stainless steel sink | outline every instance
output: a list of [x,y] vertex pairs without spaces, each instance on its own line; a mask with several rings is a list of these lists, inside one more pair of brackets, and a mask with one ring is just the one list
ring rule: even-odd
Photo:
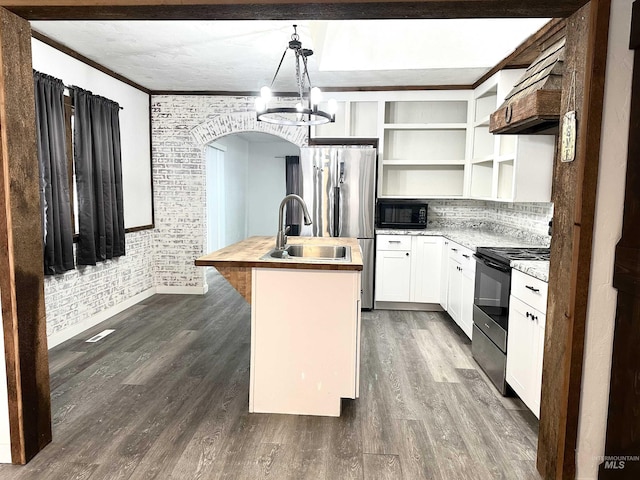
[[274,258],[281,259],[288,259],[303,258],[306,260],[340,261],[347,262],[351,261],[351,247],[331,245],[289,245],[283,250],[273,249],[261,258],[264,259]]

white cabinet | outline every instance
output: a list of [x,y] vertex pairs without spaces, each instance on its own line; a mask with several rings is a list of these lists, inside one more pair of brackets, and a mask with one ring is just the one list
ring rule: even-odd
[[514,270],[512,274],[512,293],[510,298],[509,317],[509,328],[507,344],[507,355],[506,378],[507,382],[532,412],[539,418],[542,377],[542,365],[544,350],[544,340],[546,316],[547,283],[518,271]]
[[376,277],[375,300],[389,302],[409,302],[411,295],[411,237],[402,235],[378,235],[376,250]]
[[449,260],[449,239],[443,238],[441,245],[441,261],[440,284],[440,304],[445,311],[448,310],[448,289],[449,267],[448,258]]
[[460,91],[414,92],[414,98],[410,99],[384,102],[383,133],[380,146],[382,154],[381,184],[379,186],[381,196],[442,197],[462,197],[465,193],[465,169],[467,154],[467,139],[470,92]]
[[463,264],[462,269],[463,276],[462,283],[462,293],[461,316],[459,324],[461,328],[470,339],[472,338],[473,326],[473,310],[475,286],[475,262],[471,256],[471,261]]
[[441,266],[441,237],[421,236],[414,236],[412,239],[412,254],[411,283],[411,297],[409,301],[423,303],[440,303],[440,298],[441,280],[440,276]]
[[375,296],[376,302],[394,302],[439,303],[440,299],[441,259],[441,246],[442,238],[437,236],[384,235],[378,235],[376,251],[376,285]]
[[[375,138],[379,137],[378,126],[378,114],[379,102],[376,100],[365,100],[361,101],[345,100],[337,100],[337,110],[335,116],[335,122],[312,127],[311,132],[311,138],[347,138],[351,137],[362,138]],[[319,106],[320,110],[327,111],[327,102],[321,102]],[[328,92],[327,97],[334,97],[334,95]]]
[[556,140],[555,135],[494,135],[489,132],[489,115],[499,107],[525,70],[504,70],[497,73],[476,89],[474,93],[474,115],[469,194],[471,198],[499,200],[513,202],[550,202],[551,196],[552,174]]
[[472,251],[464,247],[453,242],[449,241],[448,258],[448,269],[447,302],[446,310],[459,327],[463,330],[466,335],[471,339],[473,327],[473,311],[475,280],[475,262]]
[[462,302],[462,284],[463,286],[462,268],[459,262],[453,258],[449,256],[448,295],[448,306],[447,311],[454,321],[459,325],[461,320]]

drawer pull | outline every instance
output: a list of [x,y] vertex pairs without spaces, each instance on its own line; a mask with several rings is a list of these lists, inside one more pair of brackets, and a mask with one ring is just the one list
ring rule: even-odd
[[526,288],[534,292],[535,293],[539,293],[540,291],[539,289],[535,288],[532,286],[526,285]]
[[490,325],[486,323],[484,324],[487,329],[490,329]]
[[465,254],[461,255],[465,258],[469,259],[471,257],[469,255]]
[[459,250],[456,248],[451,248],[452,251],[456,252]]
[[399,240],[389,240],[388,243],[401,243],[401,241]]

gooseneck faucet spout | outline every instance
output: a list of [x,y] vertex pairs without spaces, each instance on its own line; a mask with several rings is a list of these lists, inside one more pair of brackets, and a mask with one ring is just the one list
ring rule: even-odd
[[291,200],[297,201],[300,205],[303,211],[304,221],[305,225],[311,225],[312,223],[306,204],[300,196],[295,194],[288,194],[281,202],[279,208],[278,231],[276,238],[276,250],[282,250],[285,248],[287,239],[286,233],[288,233],[283,224],[284,210],[285,205]]

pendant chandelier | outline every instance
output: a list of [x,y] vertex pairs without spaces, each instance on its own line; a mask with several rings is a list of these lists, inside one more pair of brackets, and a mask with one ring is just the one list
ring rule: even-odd
[[[322,93],[320,89],[312,86],[307,66],[307,58],[313,54],[312,50],[303,48],[297,33],[297,25],[293,25],[294,31],[277,68],[270,87],[266,86],[261,88],[260,94],[255,103],[257,120],[277,125],[296,126],[302,126],[319,125],[334,122],[337,105],[336,101],[332,99],[328,101],[327,112],[320,110],[319,105],[322,99]],[[272,88],[286,55],[290,49],[295,53],[295,75],[298,98],[297,105],[290,107],[268,107],[272,97]]]

